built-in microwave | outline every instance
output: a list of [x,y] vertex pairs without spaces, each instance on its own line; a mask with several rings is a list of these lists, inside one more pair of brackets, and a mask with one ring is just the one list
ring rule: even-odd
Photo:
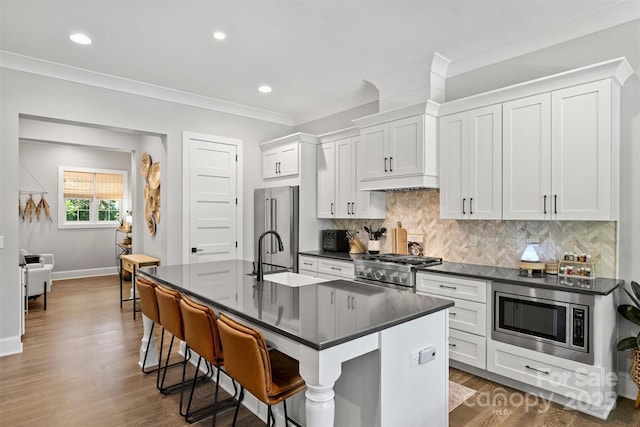
[[495,340],[581,362],[590,364],[594,363],[593,342],[593,315],[594,299],[593,295],[493,282],[492,286],[493,302],[492,328],[491,337]]

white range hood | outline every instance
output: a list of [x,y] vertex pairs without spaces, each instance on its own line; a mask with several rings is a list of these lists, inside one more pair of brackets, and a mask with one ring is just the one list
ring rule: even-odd
[[378,88],[380,112],[353,120],[360,130],[362,149],[358,156],[363,165],[359,170],[360,189],[367,191],[400,191],[425,188],[439,188],[438,170],[437,118],[440,103],[445,101],[445,76],[449,61],[437,53],[432,56],[401,67],[393,71],[366,79]]

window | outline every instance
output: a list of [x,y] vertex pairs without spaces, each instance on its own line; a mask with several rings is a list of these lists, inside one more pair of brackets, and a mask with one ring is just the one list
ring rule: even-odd
[[97,227],[118,225],[122,216],[126,191],[127,171],[88,169],[82,168],[60,167],[59,172],[61,200],[59,204],[59,226],[63,228],[80,227]]

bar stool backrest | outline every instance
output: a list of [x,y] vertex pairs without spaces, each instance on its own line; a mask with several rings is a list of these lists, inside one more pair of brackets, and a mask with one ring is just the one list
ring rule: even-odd
[[271,367],[268,349],[262,333],[239,323],[221,313],[219,314],[218,327],[225,354],[225,371],[257,398],[264,402],[269,402],[269,394],[272,386]]
[[182,317],[180,307],[181,294],[177,291],[165,287],[161,285],[157,285],[155,289],[159,312],[160,323],[164,328],[166,330],[180,340],[184,341],[184,330]]
[[136,286],[138,291],[140,302],[141,310],[143,314],[157,324],[161,324],[160,321],[158,305],[155,290],[156,284],[148,280],[138,276],[136,279]]
[[185,340],[190,349],[194,350],[198,354],[213,364],[220,365],[224,359],[214,312],[210,307],[194,301],[185,296],[183,296],[180,302],[185,334]]

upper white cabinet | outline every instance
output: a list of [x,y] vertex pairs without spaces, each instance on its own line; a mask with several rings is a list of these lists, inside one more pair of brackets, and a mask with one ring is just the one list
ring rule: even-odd
[[372,115],[354,120],[360,128],[360,137],[362,145],[362,163],[359,180],[363,190],[381,190],[438,186],[437,167],[437,124],[434,115],[425,114],[427,106],[436,105],[431,103],[411,106]]
[[500,104],[446,116],[439,119],[440,137],[440,202],[440,216],[444,219],[500,219],[502,215],[502,109]]
[[489,140],[499,127],[495,111],[492,118],[485,110],[485,105],[502,106],[502,220],[601,220],[614,221],[619,219],[620,109],[620,87],[633,72],[625,58],[609,61],[447,103],[440,106],[441,182],[441,218],[472,218],[486,213],[488,219],[500,219],[489,200],[501,192],[491,186],[495,169],[500,170],[497,153],[489,150]]
[[[304,160],[302,157],[304,151],[308,151],[300,145],[305,144],[313,144],[315,149],[317,138],[311,135],[299,133],[259,144],[262,151],[262,179],[267,180],[295,177],[299,175],[301,164]],[[315,152],[312,157],[315,159]]]
[[318,196],[317,209],[317,218],[385,218],[386,193],[360,191],[360,182],[358,178],[362,165],[362,145],[355,129],[348,129],[320,136],[322,142],[317,149]]
[[299,170],[299,163],[298,159],[299,153],[299,144],[298,142],[271,149],[263,152],[263,179],[283,177],[294,175],[297,175]]
[[505,178],[504,219],[604,220],[618,220],[619,190],[619,138],[613,135],[612,105],[619,105],[618,91],[613,89],[611,80],[607,79],[517,100],[504,104],[504,174]]

